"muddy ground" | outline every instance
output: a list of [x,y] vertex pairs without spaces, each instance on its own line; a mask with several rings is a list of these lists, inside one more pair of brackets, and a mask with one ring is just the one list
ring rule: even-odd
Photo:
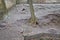
[[[23,34],[24,35],[32,35],[40,33],[51,33],[60,34],[60,30],[59,32],[60,28],[60,24],[59,26],[60,22],[60,4],[34,4],[34,6],[35,14],[38,20],[39,23],[40,24],[35,27],[34,26],[29,24],[28,21],[28,19],[32,16],[30,14],[29,5],[27,4],[19,4],[15,6],[10,9],[7,16],[6,16],[4,20],[7,22],[2,24],[6,24],[6,26],[4,27],[0,27],[0,40],[24,40]],[[24,9],[26,10],[23,10]]]

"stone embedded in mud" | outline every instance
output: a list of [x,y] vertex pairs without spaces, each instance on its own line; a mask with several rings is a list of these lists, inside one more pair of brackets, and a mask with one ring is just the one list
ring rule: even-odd
[[6,27],[6,23],[4,22],[0,22],[0,28]]
[[48,32],[52,34],[56,34],[57,32],[57,30],[53,29],[49,29]]
[[6,26],[7,25],[2,25],[0,24],[1,29],[2,28]]
[[24,9],[23,7],[22,11],[26,10]]

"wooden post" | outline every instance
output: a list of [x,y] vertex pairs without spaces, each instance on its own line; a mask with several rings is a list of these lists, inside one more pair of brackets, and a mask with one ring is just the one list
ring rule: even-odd
[[3,20],[4,18],[5,13],[6,15],[6,6],[4,0],[0,0],[0,20]]
[[19,4],[20,2],[20,0],[16,0],[16,4]]
[[29,21],[31,24],[36,24],[37,20],[35,14],[34,15],[34,10],[32,0],[28,0],[29,5],[31,14],[31,17]]
[[44,33],[38,33],[40,34],[28,35],[30,36],[26,35],[24,36],[24,40],[60,40],[60,34],[56,34]]

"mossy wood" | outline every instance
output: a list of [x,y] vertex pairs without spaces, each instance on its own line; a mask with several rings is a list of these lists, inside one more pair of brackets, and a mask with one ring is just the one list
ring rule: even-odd
[[32,0],[28,0],[29,6],[30,6],[31,18],[30,17],[29,21],[31,24],[36,24],[37,20],[35,15],[34,12],[33,4]]
[[16,0],[16,4],[19,4],[21,0]]
[[4,19],[4,15],[5,15],[7,11],[6,6],[4,0],[0,0],[0,20],[3,20]]
[[24,40],[60,40],[60,34],[56,34],[44,33],[41,33],[33,35],[30,36],[26,35],[24,36]]

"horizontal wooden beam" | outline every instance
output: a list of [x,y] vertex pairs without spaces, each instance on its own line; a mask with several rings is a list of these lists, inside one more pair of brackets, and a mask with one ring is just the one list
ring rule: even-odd
[[60,40],[60,34],[56,34],[44,33],[39,33],[41,34],[37,34],[29,36],[28,35],[24,36],[24,40],[32,40],[32,39],[36,40],[40,40],[41,38],[46,39],[46,38],[49,39],[50,38],[51,40],[51,38],[55,39],[59,39]]

